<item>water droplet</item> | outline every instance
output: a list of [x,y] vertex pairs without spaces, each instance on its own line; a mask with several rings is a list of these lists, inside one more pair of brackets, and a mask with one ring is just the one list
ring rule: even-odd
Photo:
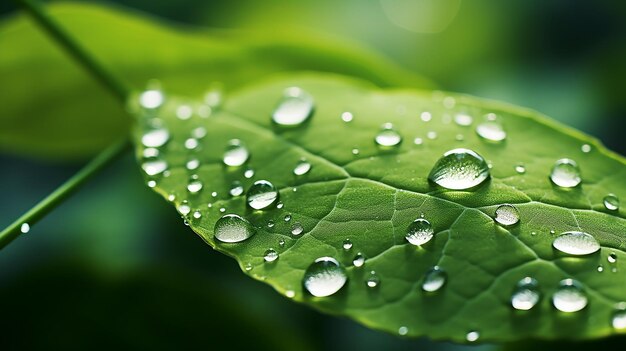
[[284,247],[285,245],[285,240],[281,239],[278,241],[278,243],[280,247]]
[[604,271],[604,267],[602,265],[598,265],[597,270],[597,271],[601,273],[602,272]]
[[474,342],[478,340],[480,336],[479,332],[477,331],[471,331],[466,334],[466,340],[469,342]]
[[583,144],[581,147],[581,151],[584,153],[589,153],[591,150],[591,146],[588,144]]
[[159,156],[159,150],[155,148],[145,148],[143,151],[143,157],[146,158],[154,158]]
[[533,278],[529,277],[525,277],[518,282],[514,291],[511,297],[511,304],[514,309],[518,310],[522,310],[526,311],[532,309],[539,302],[541,295],[538,289],[538,282]]
[[464,139],[464,138],[463,134],[457,134],[455,138],[455,140],[459,141],[463,141]]
[[456,105],[456,101],[454,97],[448,96],[443,99],[443,104],[445,108],[452,109]]
[[293,290],[287,290],[286,292],[285,290],[285,295],[287,298],[291,298],[295,297],[295,291]]
[[354,116],[353,115],[351,112],[344,112],[341,114],[341,118],[345,123],[350,122],[352,121]]
[[398,334],[402,336],[403,336],[407,335],[408,331],[408,328],[405,326],[401,326],[398,330]]
[[360,152],[358,148],[353,148],[352,150],[352,154],[354,155],[358,155]]
[[155,89],[150,89],[152,90],[147,90],[141,93],[139,97],[139,104],[143,107],[147,109],[155,109],[161,106],[164,101],[164,97],[163,93],[159,90]]
[[510,204],[502,204],[504,205],[499,205],[495,211],[495,216],[494,220],[498,223],[504,226],[512,226],[518,223],[520,219],[520,215],[518,209],[514,206]]
[[240,181],[234,181],[233,182],[231,185],[229,192],[231,196],[236,197],[234,196],[239,196],[243,194],[244,189]]
[[25,234],[29,232],[30,230],[30,225],[27,223],[22,223],[20,227],[20,232],[23,234]]
[[146,147],[151,148],[155,148],[160,147],[166,144],[170,137],[170,134],[168,130],[164,128],[160,128],[154,129],[148,131],[142,135],[142,144]]
[[215,198],[216,197],[218,196],[218,193],[215,191],[214,190],[211,194],[211,196]]
[[284,205],[282,202],[278,202],[276,206],[277,209],[281,209],[285,206]]
[[448,151],[435,164],[429,175],[429,180],[445,188],[455,190],[463,190],[472,188],[480,184],[489,178],[490,174],[488,165],[484,158],[472,150],[459,148]]
[[377,288],[380,283],[380,279],[378,275],[377,275],[375,271],[371,271],[369,274],[369,275],[365,282],[368,288]]
[[524,165],[520,163],[515,166],[515,171],[519,174],[525,174],[526,170],[525,166]]
[[586,307],[588,300],[581,284],[575,280],[571,279],[564,279],[559,284],[557,291],[553,294],[552,301],[555,308],[560,311],[565,312],[576,312],[581,310]]
[[256,231],[249,221],[235,214],[227,214],[217,220],[214,229],[214,234],[216,239],[223,242],[234,243],[243,241],[254,235]]
[[499,143],[506,139],[507,135],[503,128],[501,124],[495,121],[485,121],[476,126],[476,133],[483,139],[488,141],[493,142]]
[[186,168],[189,170],[194,170],[198,168],[200,164],[199,160],[195,158],[194,158],[190,160],[186,163]]
[[433,140],[435,140],[437,137],[438,136],[436,132],[434,131],[430,131],[428,132],[427,133],[427,138]]
[[617,261],[617,257],[616,253],[612,252],[607,256],[607,261],[610,263],[616,263]]
[[178,205],[177,208],[178,211],[181,215],[186,216],[191,212],[191,208],[186,200],[185,200]]
[[301,89],[296,87],[292,87],[287,89],[286,89],[278,106],[273,112],[272,117],[273,122],[281,126],[296,126],[300,125],[309,119],[313,112],[314,106],[313,97]]
[[608,195],[604,197],[603,202],[606,209],[611,211],[615,211],[619,209],[620,201],[619,203],[619,198],[614,194],[608,194]]
[[353,243],[349,240],[351,239],[345,239],[343,242],[342,246],[344,250],[348,251],[353,247]]
[[244,173],[244,177],[248,179],[252,178],[254,176],[255,172],[253,169],[246,169]]
[[228,166],[236,167],[244,164],[248,160],[249,156],[249,152],[247,148],[242,141],[237,139],[233,139],[228,142],[223,157],[223,162]]
[[251,271],[252,269],[253,268],[251,263],[246,263],[245,267],[243,268],[247,271]]
[[277,201],[279,195],[277,190],[273,184],[268,181],[264,180],[258,180],[249,188],[246,195],[247,199],[247,204],[252,208],[258,210],[266,209]]
[[394,129],[392,123],[385,123],[382,127],[378,134],[376,135],[375,140],[376,144],[383,147],[389,147],[396,146],[400,144],[402,140],[402,138],[398,132]]
[[626,309],[621,308],[616,311],[615,311],[612,317],[611,323],[613,328],[617,331],[623,332],[626,331]]
[[192,108],[188,105],[182,105],[178,106],[175,113],[177,118],[181,120],[187,120],[191,117],[193,112]]
[[196,194],[197,193],[203,188],[203,184],[200,180],[196,179],[194,179],[190,181],[187,186],[187,190],[192,194]]
[[304,229],[300,222],[295,222],[292,227],[291,230],[292,235],[297,236],[303,233]]
[[173,194],[169,194],[171,195],[168,195],[167,200],[171,202],[173,202],[176,198],[177,197]]
[[433,266],[425,275],[424,280],[422,284],[422,290],[428,292],[435,292],[442,288],[445,284],[447,280],[447,274],[444,270],[437,266]]
[[420,113],[420,119],[425,122],[429,122],[432,118],[432,116],[430,112],[425,112],[427,111]]
[[273,249],[272,250],[271,248],[264,252],[264,261],[270,263],[275,261],[279,258],[279,254]]
[[284,221],[287,222],[291,221],[292,217],[290,214],[288,214],[284,216]]
[[294,175],[300,176],[305,174],[309,172],[311,168],[312,167],[310,163],[305,160],[300,160],[296,165],[293,171]]
[[417,136],[414,140],[414,144],[417,145],[422,145],[423,143],[423,139],[418,137]]
[[201,139],[205,137],[207,133],[207,129],[201,126],[193,129],[191,133],[192,137],[196,138],[197,139]]
[[550,176],[551,181],[556,185],[565,188],[572,188],[578,186],[581,182],[580,170],[576,162],[570,159],[565,158],[556,161],[552,169]]
[[196,210],[197,211],[194,211],[192,216],[194,217],[192,218],[199,219],[202,217],[202,213],[200,211]]
[[357,253],[354,258],[353,261],[353,265],[358,268],[363,266],[365,262],[365,258],[363,254],[361,253]]
[[405,236],[406,240],[413,245],[419,246],[424,244],[428,242],[433,238],[434,232],[431,223],[427,220],[422,218],[418,218],[411,223],[408,227],[407,232]]
[[326,297],[334,294],[344,286],[347,280],[347,276],[345,270],[334,258],[328,257],[322,257],[315,260],[307,269],[304,274],[303,283],[304,286],[311,295],[318,297]]
[[268,228],[271,228],[275,226],[275,224],[274,220],[270,220],[272,219],[268,220],[267,225]]
[[151,180],[147,182],[147,186],[151,188],[152,188],[156,187],[157,183],[155,182],[157,181]]
[[591,235],[587,233],[578,231],[570,231],[559,234],[554,240],[552,244],[554,248],[564,253],[572,255],[588,255],[596,252],[600,250],[600,246],[596,239]]
[[455,123],[461,126],[469,126],[472,124],[473,120],[472,116],[471,116],[468,114],[463,113],[459,113],[454,116],[454,119]]
[[184,143],[184,147],[188,150],[193,150],[197,148],[199,144],[198,140],[193,138],[187,138]]
[[167,169],[168,166],[166,161],[158,159],[154,160],[150,160],[142,163],[142,168],[147,175],[152,176],[159,174],[163,172]]

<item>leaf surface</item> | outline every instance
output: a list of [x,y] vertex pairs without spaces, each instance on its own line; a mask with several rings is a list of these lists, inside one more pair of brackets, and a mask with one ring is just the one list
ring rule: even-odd
[[[500,342],[525,339],[596,338],[615,333],[610,321],[620,301],[626,301],[626,210],[606,210],[602,200],[609,192],[626,198],[624,159],[604,148],[599,142],[530,110],[462,95],[406,90],[383,90],[359,80],[322,73],[275,77],[226,97],[224,106],[208,119],[194,116],[186,120],[177,119],[174,112],[184,99],[172,97],[156,115],[171,136],[156,158],[168,162],[167,172],[151,177],[155,190],[179,209],[189,204],[189,211],[182,211],[191,228],[215,249],[236,258],[245,273],[274,287],[277,291],[325,312],[349,317],[369,327],[395,333],[465,342],[469,331],[478,331],[478,341]],[[445,151],[457,148],[472,149],[491,163],[491,178],[471,190],[451,191],[427,181],[430,170]],[[327,256],[337,259],[347,271],[348,283],[330,297],[312,297],[303,286],[304,272],[315,259]],[[273,124],[271,116],[286,89],[295,85],[312,95],[316,106],[309,121],[292,129]],[[255,180],[268,180],[280,190],[279,200],[284,205],[258,211],[246,206],[246,197],[229,195],[233,182],[240,182],[247,190]],[[214,238],[214,224],[224,214],[236,214],[248,219],[256,229],[256,234],[241,243],[221,243]],[[561,280],[572,278],[582,283],[589,304],[579,312],[567,313],[556,311],[551,300]],[[551,244],[558,233],[575,230],[590,233],[602,247],[593,254],[574,257],[555,250]],[[555,160],[569,157],[579,164],[583,183],[573,189],[558,188],[548,177]],[[531,311],[517,311],[511,307],[511,297],[518,281],[527,276],[537,279],[541,300]],[[508,135],[502,143],[488,142],[477,135],[476,128],[488,114],[496,114]],[[404,240],[409,224],[422,216],[433,224],[434,239],[418,247]],[[225,147],[232,138],[243,141],[251,154],[245,166],[227,167],[222,162]],[[381,148],[373,141],[383,123],[390,122],[404,139],[398,147]],[[492,219],[498,204],[513,203],[520,212],[520,223],[510,227],[501,226]],[[435,265],[447,272],[447,283],[433,294],[422,291],[425,274]],[[138,158],[144,163],[141,136],[156,123],[153,113],[142,119],[135,133]],[[208,132],[191,151],[183,145],[200,126]],[[308,173],[298,176],[292,171],[301,158],[313,165]],[[471,125],[464,126],[454,122],[458,113],[472,116]],[[275,262],[264,262],[264,253],[272,247],[280,256]],[[373,289],[365,284],[373,270],[381,282]],[[187,186],[196,179],[204,184],[198,193],[190,193]],[[352,261],[359,252],[366,258],[363,267],[356,267]],[[200,166],[192,170],[185,168],[188,161],[198,158]],[[342,121],[341,115],[348,110],[355,117],[349,122]],[[305,229],[301,235],[292,235],[293,226],[299,224]],[[347,238],[354,244],[348,251],[342,247]],[[614,253],[618,260],[611,264],[606,258]],[[520,164],[526,168],[524,174],[515,170]],[[590,152],[581,151],[582,145],[590,145]],[[245,177],[248,170],[254,170],[253,177]]]

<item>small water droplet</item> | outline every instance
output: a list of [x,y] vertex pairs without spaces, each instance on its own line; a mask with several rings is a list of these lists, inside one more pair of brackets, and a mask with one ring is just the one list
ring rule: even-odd
[[588,144],[583,144],[581,147],[581,151],[584,153],[589,153],[591,150],[591,146]]
[[237,167],[243,165],[248,159],[250,155],[248,150],[244,143],[238,139],[233,139],[228,142],[225,151],[223,155],[223,163],[228,166]]
[[581,310],[586,307],[588,300],[581,284],[575,280],[571,279],[564,279],[559,284],[557,291],[553,294],[552,301],[555,308],[560,311],[565,312],[576,312]]
[[352,113],[350,112],[344,112],[341,114],[341,118],[345,123],[350,122],[352,121],[354,117]]
[[193,138],[187,138],[184,143],[184,147],[188,150],[193,150],[197,148],[199,144],[198,140]]
[[420,119],[425,122],[429,122],[432,118],[432,114],[429,112],[428,112],[425,111],[420,114]]
[[471,116],[468,114],[463,113],[459,113],[455,115],[454,118],[455,123],[461,126],[469,126],[472,124],[473,120],[472,116]]
[[611,252],[607,257],[607,261],[610,263],[616,263],[617,261],[617,256],[615,252]]
[[354,155],[358,155],[360,152],[358,148],[353,148],[352,150],[352,154]]
[[288,214],[284,216],[284,221],[287,222],[291,221],[292,217],[290,214]]
[[147,175],[149,176],[153,176],[159,174],[163,172],[168,169],[167,168],[168,166],[166,161],[159,159],[155,159],[157,160],[149,160],[142,163],[142,168]]
[[284,205],[282,202],[278,202],[276,206],[277,209],[281,209],[285,206]]
[[193,110],[192,109],[189,105],[182,105],[178,106],[175,113],[177,118],[181,120],[187,120],[192,117]]
[[422,145],[423,143],[423,139],[418,137],[417,136],[414,140],[414,144],[417,145]]
[[489,178],[490,174],[488,165],[484,158],[472,150],[459,148],[448,151],[435,164],[429,175],[429,180],[445,188],[453,190],[463,190],[472,188],[480,184]]
[[148,147],[150,148],[145,148],[143,151],[143,157],[146,158],[155,158],[159,156],[159,150],[156,148]]
[[626,331],[626,308],[620,308],[614,312],[611,322],[612,327],[617,331],[622,332]]
[[619,203],[619,198],[614,194],[608,194],[608,195],[604,197],[603,202],[606,209],[612,211],[616,211],[619,209],[620,201]]
[[191,208],[186,200],[185,200],[178,205],[177,209],[180,214],[184,216],[186,216],[191,212]]
[[505,140],[507,135],[501,124],[495,121],[485,121],[476,126],[476,133],[484,140],[497,143],[501,142]]
[[190,170],[194,170],[198,168],[200,164],[199,160],[196,158],[194,158],[187,161],[186,166],[187,169]]
[[341,289],[345,284],[347,280],[347,276],[344,268],[332,257],[322,257],[315,260],[307,269],[304,274],[303,285],[310,294],[317,297],[325,297],[333,295]]
[[550,176],[551,181],[556,185],[560,187],[567,188],[572,188],[578,186],[582,181],[579,168],[576,162],[570,159],[565,158],[556,161],[552,169]]
[[278,243],[280,247],[284,247],[285,245],[285,240],[281,239],[278,241]]
[[428,132],[427,133],[427,138],[433,140],[437,139],[437,135],[438,136],[436,132],[434,131],[430,131]]
[[273,111],[272,118],[273,122],[281,126],[287,126],[287,127],[300,125],[309,119],[313,112],[314,106],[314,102],[313,97],[301,89],[296,87],[292,87],[285,90],[282,98],[279,103],[277,108]]
[[200,139],[204,138],[206,136],[207,132],[206,128],[205,128],[201,126],[199,127],[197,127],[192,130],[191,134],[193,138]]
[[310,163],[305,160],[300,160],[296,165],[293,171],[294,174],[298,176],[304,175],[310,171],[312,167]]
[[223,213],[227,210],[223,207],[222,207],[218,210],[222,213]]
[[151,180],[147,182],[147,186],[151,188],[152,188],[156,187],[157,183],[155,182],[157,181]]
[[420,246],[428,242],[433,238],[434,232],[431,223],[427,220],[422,218],[418,218],[411,223],[408,227],[405,237],[406,240],[413,245]]
[[285,291],[285,296],[288,298],[294,298],[295,296],[295,291],[293,290],[289,290]]
[[272,219],[268,220],[267,225],[268,228],[271,228],[275,226],[275,224],[274,220],[270,220]]
[[248,179],[252,178],[254,176],[255,172],[253,169],[246,169],[244,173],[244,177]]
[[375,140],[376,144],[383,147],[391,147],[396,146],[400,144],[402,140],[402,138],[398,132],[394,129],[392,123],[385,123],[382,127],[378,134],[376,135]]
[[350,239],[345,239],[343,242],[342,246],[345,251],[349,251],[353,246],[353,244]]
[[151,148],[155,148],[160,147],[166,144],[170,137],[170,134],[168,130],[164,128],[153,129],[148,131],[143,134],[142,139],[142,144],[146,147]]
[[26,223],[22,223],[20,227],[20,232],[23,234],[25,234],[29,232],[30,230],[30,226],[29,224],[25,222]]
[[377,288],[380,283],[380,278],[376,273],[375,271],[371,271],[369,274],[369,275],[365,282],[367,287],[372,288]]
[[234,197],[239,196],[243,194],[244,189],[240,181],[233,181],[233,183],[232,183],[229,191],[230,195]]
[[291,230],[291,234],[295,236],[298,236],[302,234],[304,230],[304,229],[301,223],[299,222],[295,222],[292,226]]
[[246,263],[244,269],[247,271],[251,271],[253,267],[251,263]]
[[187,188],[187,190],[190,192],[188,193],[194,194],[198,193],[203,187],[203,183],[200,180],[191,178],[193,179],[188,183]]
[[445,284],[447,280],[447,274],[444,270],[437,266],[433,266],[425,275],[424,280],[422,284],[422,290],[428,292],[435,292],[442,288]]
[[498,223],[504,226],[512,226],[518,223],[520,219],[520,215],[518,209],[514,206],[510,204],[504,204],[498,206],[495,212],[495,216],[494,220]]
[[559,234],[554,240],[552,244],[554,248],[564,253],[572,255],[588,255],[596,252],[600,250],[600,246],[596,239],[591,235],[587,233],[578,231],[570,231]]
[[212,191],[214,192],[211,192],[211,196],[214,198],[215,198],[219,195],[218,194],[216,191]]
[[477,341],[480,337],[480,335],[478,331],[471,331],[466,334],[466,340],[469,342],[473,342]]
[[602,272],[604,271],[604,267],[602,265],[598,265],[597,270],[598,272]]
[[356,267],[358,268],[363,266],[365,262],[365,256],[361,253],[357,253],[354,258],[352,264],[353,262],[354,267]]
[[459,141],[463,141],[464,139],[464,138],[463,134],[457,134],[455,138],[455,140]]
[[279,254],[273,249],[272,250],[271,248],[264,252],[264,261],[270,263],[275,261],[279,258]]
[[511,304],[514,309],[518,310],[522,310],[526,311],[531,309],[536,306],[540,299],[541,295],[538,289],[538,282],[533,278],[529,277],[525,277],[518,282],[513,293],[511,297]]
[[234,243],[243,241],[254,235],[256,231],[249,221],[236,214],[227,214],[218,219],[215,224],[214,231],[215,238],[221,242]]
[[408,331],[408,328],[405,326],[401,326],[398,330],[398,334],[402,336],[403,336],[407,335]]
[[202,213],[200,211],[196,210],[197,211],[194,211],[192,216],[194,217],[192,218],[199,219],[202,217]]
[[171,202],[173,202],[176,198],[177,197],[173,194],[169,194],[171,195],[168,195],[167,200]]
[[271,182],[264,180],[258,180],[249,188],[246,195],[248,207],[249,206],[254,209],[259,210],[266,209],[277,201],[279,195],[277,190]]
[[163,104],[164,100],[164,94],[159,90],[155,89],[151,89],[145,91],[140,94],[139,99],[139,104],[143,107],[147,109],[155,109],[159,107]]

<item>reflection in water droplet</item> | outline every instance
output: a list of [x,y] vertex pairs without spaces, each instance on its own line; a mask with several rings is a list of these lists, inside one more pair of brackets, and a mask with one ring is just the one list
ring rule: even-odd
[[572,188],[578,186],[582,181],[579,168],[576,162],[570,159],[565,158],[556,161],[552,169],[550,176],[551,181],[556,185],[560,187],[567,188]]
[[292,235],[297,236],[303,233],[304,229],[300,222],[295,222],[292,227],[291,230]]
[[564,279],[559,284],[557,291],[553,294],[552,301],[555,308],[560,311],[565,312],[576,312],[581,310],[586,307],[588,300],[581,284],[575,280],[571,279]]
[[247,161],[249,157],[249,152],[247,148],[243,143],[243,142],[237,139],[233,139],[228,142],[223,157],[223,163],[229,166],[235,167],[243,165]]
[[596,252],[600,250],[600,246],[596,239],[591,235],[587,233],[578,231],[568,231],[559,235],[554,239],[552,244],[554,248],[564,253],[572,255],[588,255]]
[[311,168],[312,167],[310,163],[305,160],[300,160],[296,165],[293,171],[294,175],[300,176],[305,174],[309,172]]
[[301,89],[296,87],[292,87],[287,89],[286,89],[278,106],[273,112],[272,117],[273,122],[281,126],[296,126],[300,125],[310,118],[313,112],[314,106],[313,97]]
[[504,204],[498,206],[495,212],[495,216],[494,220],[498,223],[504,226],[510,226],[514,225],[518,223],[520,219],[520,215],[518,209],[514,206],[510,204]]
[[264,180],[257,180],[248,190],[246,196],[248,205],[252,208],[258,210],[266,209],[277,201],[278,197],[278,192],[274,185],[268,181]]
[[608,195],[604,197],[603,202],[606,209],[611,211],[615,211],[619,209],[620,201],[619,203],[619,198],[614,194],[608,194]]
[[383,147],[389,147],[396,146],[400,144],[402,140],[402,138],[398,132],[394,129],[392,123],[385,123],[382,127],[378,134],[376,135],[375,140],[376,144]]
[[371,271],[369,274],[369,275],[365,282],[367,287],[372,288],[378,287],[378,286],[380,283],[380,279],[378,275],[377,275],[375,271]]
[[270,263],[275,261],[279,258],[279,254],[273,249],[272,250],[271,248],[264,252],[264,261]]
[[167,169],[168,166],[166,161],[158,159],[154,160],[150,160],[142,163],[142,168],[147,175],[149,176],[153,176],[159,174],[163,172]]
[[343,242],[342,246],[344,250],[349,251],[353,246],[352,241],[351,243],[350,239],[345,239]]
[[343,112],[341,115],[341,119],[345,122],[351,122],[353,119],[353,114],[350,112]]
[[525,277],[518,282],[516,287],[511,297],[511,304],[514,309],[526,311],[531,309],[536,306],[540,299],[541,295],[538,289],[538,282],[533,278],[529,277]]
[[427,220],[422,218],[418,218],[411,223],[408,227],[405,237],[406,240],[413,245],[419,246],[424,244],[428,242],[433,238],[434,232],[431,223]]
[[239,196],[243,194],[244,189],[240,181],[233,181],[233,182],[231,185],[229,192],[230,195],[234,197]]
[[168,130],[164,128],[160,128],[154,129],[148,131],[142,135],[142,144],[146,147],[151,148],[155,148],[160,147],[166,144],[170,137],[170,134]]
[[347,280],[347,276],[344,268],[332,257],[322,257],[315,260],[307,269],[304,274],[303,285],[310,294],[317,297],[324,297],[333,295],[341,289],[345,284]]
[[243,241],[254,235],[256,231],[252,225],[245,219],[235,214],[227,214],[218,219],[215,224],[214,231],[215,238],[220,241],[230,243],[234,243]]
[[29,232],[30,230],[30,226],[29,224],[25,222],[26,223],[22,223],[20,227],[20,232],[23,234],[25,234]]
[[500,123],[493,121],[486,121],[476,126],[476,133],[484,140],[497,143],[501,142],[505,140],[507,135]]
[[437,266],[433,266],[425,275],[424,280],[422,284],[422,290],[428,292],[435,292],[442,288],[445,284],[447,279],[447,275],[445,271]]
[[479,332],[477,331],[471,331],[466,334],[466,340],[469,342],[474,342],[478,340],[480,336]]
[[358,268],[363,266],[365,262],[365,258],[363,254],[361,253],[357,253],[354,258],[353,261],[353,265]]
[[448,151],[435,164],[429,175],[429,180],[445,188],[455,190],[463,190],[472,188],[480,184],[489,178],[490,174],[488,165],[484,158],[472,150],[460,148]]
[[455,115],[454,118],[455,123],[461,126],[468,126],[472,124],[473,120],[472,116],[471,116],[468,114],[463,113],[459,113]]

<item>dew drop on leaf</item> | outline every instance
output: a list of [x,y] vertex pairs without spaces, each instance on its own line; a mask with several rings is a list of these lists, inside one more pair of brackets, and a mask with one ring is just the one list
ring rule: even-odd
[[428,179],[442,187],[453,190],[463,190],[472,188],[480,184],[489,178],[490,174],[488,165],[484,158],[472,150],[460,148],[448,151],[437,161],[430,173]]
[[587,306],[588,299],[580,283],[572,279],[564,279],[559,284],[559,286],[554,294],[553,293],[552,300],[553,304],[556,309],[563,312],[576,312],[581,310]]
[[613,252],[611,252],[607,257],[607,261],[610,263],[616,263],[617,261],[617,255]]
[[413,245],[419,246],[424,244],[428,242],[433,238],[434,232],[431,223],[427,220],[423,218],[418,218],[411,223],[408,227],[407,232],[405,236],[406,240]]
[[203,187],[203,183],[199,180],[197,179],[193,179],[188,183],[187,187],[187,191],[188,189],[189,193],[194,194],[198,193]]
[[354,266],[358,268],[363,266],[365,262],[365,258],[363,254],[361,253],[357,253],[354,258],[352,262]]
[[184,147],[188,150],[193,150],[197,148],[199,144],[198,140],[194,138],[187,138],[184,143]]
[[270,263],[275,261],[279,258],[279,254],[273,249],[272,250],[271,248],[264,252],[264,261]]
[[29,224],[25,222],[26,223],[22,223],[20,227],[20,232],[23,234],[25,234],[29,232],[30,230],[30,226]]
[[269,221],[268,219],[267,226],[269,228],[273,228],[275,226],[275,222],[274,221],[270,219]]
[[494,220],[498,223],[504,226],[512,226],[518,223],[520,219],[520,215],[518,209],[514,206],[510,204],[504,204],[498,206],[495,212],[495,216]]
[[447,280],[447,275],[445,271],[437,266],[433,266],[425,275],[424,280],[422,284],[422,290],[426,292],[435,292],[442,288],[445,284]]
[[[243,165],[247,161],[249,157],[249,152],[247,148],[243,142],[238,139],[233,139],[228,142],[223,157],[223,163],[229,166],[235,167]],[[252,173],[250,177],[254,174]]]
[[572,188],[578,186],[582,181],[579,168],[576,162],[570,159],[565,158],[556,161],[554,165],[550,174],[550,180],[556,185],[560,187],[567,188]]
[[142,163],[142,168],[147,175],[149,176],[153,176],[159,174],[163,172],[168,169],[167,168],[168,166],[166,160],[157,159],[155,160],[149,160]]
[[347,276],[344,268],[332,257],[322,257],[315,260],[307,269],[304,274],[303,285],[310,294],[317,297],[325,297],[333,295],[343,287],[347,281]]
[[282,126],[296,126],[300,125],[309,119],[313,112],[314,106],[314,101],[311,95],[310,95],[298,87],[292,87],[285,90],[284,94],[277,107],[272,114],[272,119],[275,124]]
[[625,332],[626,330],[626,309],[622,308],[615,311],[612,317],[611,324],[613,328],[617,331],[621,332]]
[[472,116],[468,114],[464,113],[459,113],[454,116],[454,119],[455,123],[461,126],[469,126],[472,124],[473,120]]
[[520,163],[515,166],[515,171],[519,174],[524,174],[526,173],[526,169],[524,165]]
[[243,241],[254,235],[256,231],[252,225],[247,220],[236,214],[227,214],[218,219],[215,224],[214,231],[215,238],[221,242],[234,243]]
[[436,132],[434,131],[430,131],[428,132],[427,133],[427,138],[433,140],[437,139],[437,135],[438,136]]
[[244,177],[248,179],[252,178],[254,176],[255,172],[253,169],[249,168],[244,171]]
[[142,154],[144,158],[154,158],[159,156],[159,150],[156,148],[149,147],[144,149]]
[[614,194],[608,194],[608,195],[604,197],[603,202],[604,205],[607,210],[614,211],[618,210],[620,205],[619,198]]
[[238,181],[233,181],[229,190],[229,194],[234,197],[242,195],[244,190],[243,185]]
[[513,293],[511,297],[511,304],[514,309],[526,311],[531,309],[536,306],[540,299],[541,295],[538,289],[538,282],[533,278],[529,277],[525,277],[518,282]]
[[291,230],[291,234],[295,236],[298,236],[302,234],[304,230],[304,229],[301,223],[299,222],[295,222],[292,226]]
[[181,120],[187,120],[192,117],[193,110],[192,109],[189,105],[182,105],[178,106],[175,113],[177,118]]
[[181,215],[186,216],[191,212],[191,208],[186,200],[182,202],[177,206],[177,210]]
[[345,123],[350,122],[352,121],[354,117],[352,113],[350,112],[344,112],[341,114],[341,118]]
[[345,239],[343,242],[342,246],[345,251],[350,251],[353,246],[353,244],[350,239]]
[[278,197],[278,192],[273,184],[266,180],[258,180],[249,188],[246,195],[248,207],[249,206],[254,209],[259,210],[266,209],[277,201]]
[[151,89],[143,92],[139,95],[139,103],[143,108],[150,109],[155,109],[159,107],[163,104],[164,100],[164,94],[159,90],[155,89]]
[[479,332],[477,331],[471,331],[466,334],[466,340],[469,342],[474,342],[478,340],[480,336]]
[[394,129],[392,123],[385,123],[380,130],[376,136],[375,139],[376,144],[383,147],[391,147],[396,146],[400,144],[402,140],[402,138],[398,132]]
[[192,130],[191,134],[193,138],[200,139],[204,138],[206,136],[207,132],[206,128],[205,128],[201,126],[199,127],[197,127]]
[[151,188],[152,188],[156,187],[157,183],[155,182],[157,181],[151,180],[147,182],[147,186]]
[[484,140],[491,142],[499,143],[505,140],[507,135],[501,124],[495,121],[485,121],[476,126],[476,133]]
[[155,148],[160,147],[166,144],[170,137],[170,134],[168,130],[164,128],[158,128],[150,130],[143,134],[141,139],[142,143],[145,147],[151,148]]
[[375,271],[371,271],[368,276],[365,282],[367,287],[372,288],[377,288],[380,283],[380,278],[376,273]]
[[552,244],[554,248],[564,253],[571,255],[588,255],[596,252],[600,250],[600,246],[596,239],[591,235],[587,233],[578,231],[570,231],[559,234],[554,240]]
[[190,170],[194,170],[198,168],[200,164],[199,160],[197,158],[193,158],[186,162],[186,169]]
[[405,326],[401,326],[398,330],[398,334],[402,336],[407,335],[408,331],[408,328]]
[[414,138],[414,144],[417,145],[422,145],[423,143],[423,139],[418,137]]
[[292,216],[289,214],[288,214],[284,216],[284,221],[287,222],[291,221]]
[[298,176],[304,175],[310,171],[312,166],[311,165],[308,161],[304,160],[300,160],[296,165],[293,171],[294,174]]
[[583,144],[581,147],[581,151],[584,153],[589,153],[591,150],[591,146],[588,144]]

